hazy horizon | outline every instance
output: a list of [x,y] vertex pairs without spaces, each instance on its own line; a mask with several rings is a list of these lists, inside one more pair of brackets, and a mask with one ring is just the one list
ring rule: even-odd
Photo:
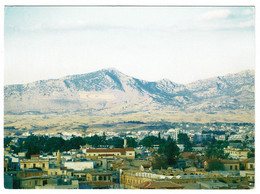
[[4,85],[31,83],[38,80],[57,79],[69,75],[82,74],[97,71],[101,69],[112,67],[130,76],[149,81],[157,81],[165,78],[177,83],[184,84],[190,83],[195,81],[242,71],[255,69],[255,32],[254,7],[118,7],[39,7],[33,7],[5,6],[5,26],[4,30],[5,52]]

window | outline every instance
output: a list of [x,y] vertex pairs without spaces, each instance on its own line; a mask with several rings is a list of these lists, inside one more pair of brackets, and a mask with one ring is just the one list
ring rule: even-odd
[[99,178],[100,182],[102,179],[102,177],[100,175]]
[[231,164],[230,169],[231,171],[233,166]]
[[25,169],[27,167],[25,163],[24,166]]
[[42,167],[45,168],[45,163],[43,163]]
[[236,164],[235,169],[236,171],[238,169]]
[[35,185],[37,185],[37,180],[35,180]]
[[250,169],[253,169],[253,164],[250,164]]
[[36,164],[33,164],[33,168],[36,168]]

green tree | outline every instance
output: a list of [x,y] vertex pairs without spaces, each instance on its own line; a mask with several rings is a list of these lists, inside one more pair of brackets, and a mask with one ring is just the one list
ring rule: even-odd
[[172,138],[168,137],[168,138],[165,144],[161,144],[159,147],[158,152],[160,155],[164,155],[166,157],[167,165],[169,165],[176,164],[179,154],[179,148],[176,143]]
[[255,157],[255,148],[250,148],[250,152],[248,152],[248,156],[247,154],[248,158],[250,158]]
[[178,136],[178,143],[180,144],[184,144],[184,151],[187,152],[191,152],[192,150],[192,144],[187,134],[185,133],[179,133]]
[[212,141],[207,150],[206,151],[206,157],[209,158],[213,158],[226,159],[228,156],[229,155],[224,153],[224,148],[225,148],[229,145],[228,141],[223,141],[219,140],[217,141]]
[[8,147],[9,144],[13,138],[14,137],[5,137],[4,140],[4,148]]
[[80,147],[81,146],[86,144],[85,140],[81,137],[75,137],[71,138],[72,139],[66,141],[67,147],[68,148],[70,149],[68,150],[73,149],[79,149]]
[[147,136],[143,138],[139,143],[139,144],[144,146],[145,147],[149,148],[153,146],[154,145],[160,145],[164,143],[165,143],[165,139],[161,139],[160,137],[152,136]]
[[207,171],[217,171],[224,170],[224,164],[222,163],[221,162],[219,159],[212,159],[208,161],[208,166]]
[[40,151],[43,151],[45,146],[47,137],[45,136],[36,136],[32,135],[30,136],[25,139],[24,148],[25,149],[27,150],[27,154],[26,157],[29,158],[31,157],[29,156],[36,154],[40,154]]
[[71,148],[68,147],[68,149],[65,144],[65,140],[63,138],[59,137],[52,137],[50,138],[46,141],[46,142],[45,146],[44,151],[50,153],[58,151],[58,150],[63,151],[67,151]]
[[153,169],[157,169],[166,168],[168,164],[167,158],[164,154],[158,155],[157,154],[153,156],[152,165]]
[[127,147],[129,147],[136,148],[138,145],[137,141],[135,141],[137,140],[131,137],[127,137]]
[[124,140],[121,138],[117,137],[113,137],[108,140],[108,145],[111,145],[115,147],[116,148],[123,148]]
[[99,136],[95,134],[94,136],[90,137],[86,137],[85,139],[85,143],[88,144],[89,144],[96,148],[100,146],[101,144],[102,146],[104,136],[102,137]]
[[103,132],[103,135],[101,141],[101,145],[107,145],[107,142],[105,132]]

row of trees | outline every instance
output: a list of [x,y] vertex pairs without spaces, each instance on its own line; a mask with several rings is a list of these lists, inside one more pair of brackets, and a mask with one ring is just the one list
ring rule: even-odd
[[[54,152],[58,150],[63,151],[67,151],[71,149],[79,149],[83,145],[87,144],[91,145],[96,148],[100,147],[111,146],[118,148],[123,148],[124,140],[119,137],[113,137],[107,140],[105,133],[101,136],[95,135],[91,137],[84,137],[86,138],[78,137],[74,137],[69,140],[65,140],[61,137],[53,137],[49,138],[48,136],[36,136],[32,135],[24,139],[19,139],[18,146],[11,146],[15,153],[27,151],[27,158],[34,154],[39,154],[42,150],[42,152],[49,153]],[[155,136],[146,136],[138,143],[135,138],[127,137],[127,146],[135,148],[139,145],[141,145],[148,148],[158,144],[159,148],[159,154],[164,154],[167,158],[168,164],[172,163],[172,159],[168,157],[171,153],[172,149],[177,150],[177,147],[179,153],[179,149],[175,142],[170,137],[166,140],[160,136],[160,132],[157,137]],[[178,139],[178,143],[184,144],[185,151],[192,151],[192,145],[188,138],[187,134],[179,134]],[[12,139],[11,137],[5,137],[4,140],[4,145],[6,148]]]
[[74,137],[69,140],[64,140],[63,138],[59,137],[52,137],[50,138],[46,136],[36,136],[33,135],[29,136],[25,139],[19,139],[18,144],[18,146],[11,145],[11,149],[16,153],[26,151],[27,153],[26,157],[28,158],[32,155],[36,154],[40,154],[41,152],[50,153],[54,152],[58,150],[63,151],[67,151],[71,149],[78,149],[81,145],[85,145],[85,140],[80,137]]
[[[20,138],[18,141],[18,146],[10,145],[11,149],[16,153],[26,151],[27,153],[27,158],[30,158],[30,156],[36,154],[40,154],[41,152],[50,153],[55,152],[58,150],[63,151],[67,151],[73,149],[78,149],[83,145],[89,144],[96,148],[102,146],[113,146],[117,148],[123,148],[124,141],[122,138],[116,137],[111,138],[107,140],[105,134],[102,136],[95,135],[91,137],[81,138],[83,137],[73,137],[69,140],[65,140],[61,137],[53,137],[49,138],[48,136],[37,136],[31,135],[24,139]],[[137,141],[133,138],[131,137],[127,137],[127,146],[130,147],[137,147],[138,145]],[[4,146],[7,147],[13,138],[9,137],[5,137],[4,140]]]
[[[113,146],[117,148],[123,148],[124,140],[122,138],[118,137],[113,137],[107,140],[106,141],[106,136],[104,132],[103,135],[104,136],[93,135],[95,136],[89,137],[84,138],[84,139],[86,143],[87,144],[91,145],[96,148],[102,146]],[[132,147],[134,148],[138,146],[137,140],[131,137],[127,137],[127,145],[128,147]]]

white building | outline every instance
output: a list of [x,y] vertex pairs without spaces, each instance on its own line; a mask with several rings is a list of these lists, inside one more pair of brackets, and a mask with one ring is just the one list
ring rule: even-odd
[[178,146],[180,150],[178,151],[183,152],[184,150],[184,144],[177,144],[177,146]]
[[67,167],[69,169],[78,170],[80,171],[86,169],[93,169],[95,164],[95,162],[93,161],[67,161],[64,163],[64,167]]

